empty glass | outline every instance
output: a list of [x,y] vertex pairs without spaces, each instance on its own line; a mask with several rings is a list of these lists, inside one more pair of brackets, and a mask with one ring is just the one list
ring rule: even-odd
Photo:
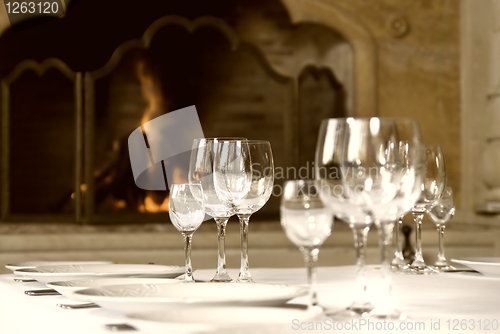
[[451,187],[447,186],[443,192],[441,197],[431,208],[428,213],[432,221],[436,224],[438,232],[439,248],[438,256],[436,261],[433,265],[433,268],[440,270],[451,270],[455,268],[447,262],[445,255],[444,248],[444,232],[446,223],[451,219],[455,212],[455,205],[454,200],[453,191]]
[[331,233],[333,222],[333,215],[330,209],[325,207],[319,196],[318,188],[315,181],[311,180],[292,180],[285,182],[283,192],[281,203],[281,224],[284,229],[287,236],[293,243],[299,247],[304,256],[306,264],[309,287],[310,290],[308,304],[308,310],[315,312],[322,312],[323,310],[318,304],[316,288],[316,264],[318,257],[320,247]]
[[[392,297],[392,289],[389,253],[394,223],[401,215],[410,210],[420,195],[424,168],[423,149],[418,121],[407,119],[394,119],[372,118],[370,119],[347,119],[348,130],[346,134],[343,159],[341,166],[345,173],[344,184],[350,202],[366,215],[369,220],[374,222],[378,228],[382,268],[381,272],[384,284],[377,289],[379,297],[369,316],[385,319],[403,320],[407,317],[398,310]],[[408,158],[404,159],[405,154],[400,151],[405,147],[408,151]]]
[[191,246],[193,234],[199,227],[203,221],[205,216],[205,213],[203,197],[203,191],[201,185],[177,184],[173,184],[170,190],[169,201],[169,215],[173,225],[184,236],[185,264],[185,269],[184,282],[194,282],[191,263]]
[[[396,246],[396,250],[394,254],[394,258],[391,263],[393,271],[404,271],[408,270],[409,266],[406,262],[404,258],[403,251],[403,246],[401,240],[401,231],[403,223],[404,214],[400,216],[395,225],[394,231],[395,237]],[[410,143],[407,139],[399,142],[399,150],[402,160],[403,166],[408,166],[409,153]]]
[[423,217],[426,211],[430,209],[441,196],[444,190],[446,183],[446,170],[444,156],[441,146],[432,146],[426,145],[425,147],[426,171],[421,194],[417,202],[412,210],[416,225],[415,259],[410,267],[410,272],[416,274],[430,274],[437,273],[438,271],[426,265],[422,255],[421,236],[421,227]]
[[229,219],[234,213],[231,203],[221,201],[217,195],[214,180],[214,157],[219,141],[228,140],[235,140],[239,138],[202,138],[194,140],[192,150],[188,177],[190,184],[200,184],[203,190],[205,209],[206,213],[215,219],[218,231],[218,263],[216,272],[211,282],[229,282],[233,281],[227,272],[226,265],[225,244],[226,226]]
[[250,216],[262,208],[266,204],[270,197],[273,189],[274,181],[274,161],[270,143],[268,141],[254,140],[248,140],[247,143],[249,152],[250,162],[252,170],[250,188],[245,198],[235,204],[235,211],[240,221],[241,253],[241,266],[239,276],[236,282],[253,282],[249,269],[248,248],[248,227]]
[[344,152],[344,140],[347,127],[346,119],[327,119],[322,121],[320,128],[316,150],[315,165],[315,175],[318,181],[320,196],[323,201],[337,218],[347,223],[353,232],[354,240],[354,245],[356,252],[356,279],[358,287],[354,297],[354,301],[344,310],[332,313],[327,315],[337,318],[343,318],[362,317],[367,316],[373,308],[367,293],[367,280],[365,270],[365,260],[367,237],[369,231],[372,223],[365,214],[349,201],[348,195],[343,184],[343,180],[347,175],[341,171],[340,166]]

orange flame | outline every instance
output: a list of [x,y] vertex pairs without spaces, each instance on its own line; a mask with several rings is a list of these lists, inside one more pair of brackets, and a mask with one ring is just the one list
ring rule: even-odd
[[[146,108],[141,119],[141,125],[163,114],[165,103],[162,93],[161,87],[158,78],[154,77],[148,69],[145,61],[140,60],[137,64],[137,74],[141,87],[142,95],[147,104]],[[162,204],[157,204],[154,198],[151,194],[147,194],[143,203],[140,204],[138,208],[139,212],[144,213],[151,213],[168,212],[168,194],[163,200]]]
[[139,211],[142,213],[153,213],[168,212],[169,200],[168,196],[166,197],[165,198],[161,204],[157,204],[151,196],[147,195],[144,200],[143,204],[139,205]]
[[145,61],[139,61],[137,65],[137,74],[141,87],[142,94],[148,106],[144,112],[141,120],[141,124],[144,124],[152,119],[161,115],[164,104],[163,96],[161,90],[161,86],[156,78],[154,77],[147,71]]

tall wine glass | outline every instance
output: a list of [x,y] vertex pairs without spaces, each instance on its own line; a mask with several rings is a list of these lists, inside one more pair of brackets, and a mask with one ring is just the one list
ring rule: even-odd
[[[396,250],[394,254],[394,258],[391,263],[393,271],[406,271],[409,267],[404,258],[403,251],[403,246],[401,240],[401,231],[403,223],[404,214],[402,214],[397,221],[395,225],[394,230],[396,246]],[[401,156],[402,162],[405,167],[410,166],[408,165],[410,142],[408,141],[400,141],[399,146],[399,151]]]
[[316,181],[312,180],[293,180],[285,182],[283,192],[281,203],[281,224],[284,229],[287,236],[293,243],[299,247],[304,256],[306,264],[309,287],[308,311],[323,312],[323,310],[318,304],[316,288],[316,264],[318,257],[320,247],[331,233],[333,222],[333,215],[330,209],[324,205],[319,195],[319,190]]
[[233,281],[227,272],[226,265],[225,243],[226,227],[229,218],[235,213],[230,203],[222,202],[218,197],[215,189],[214,176],[214,156],[219,140],[235,140],[239,139],[244,140],[244,138],[201,138],[194,140],[190,163],[188,178],[190,184],[200,184],[203,190],[205,209],[206,213],[215,219],[218,231],[218,263],[216,272],[211,282],[229,282]]
[[247,142],[249,153],[250,163],[252,170],[250,188],[247,194],[243,200],[238,202],[235,206],[235,211],[240,221],[241,253],[241,266],[239,276],[236,282],[253,282],[249,269],[248,248],[248,229],[250,216],[262,208],[266,204],[270,197],[273,189],[274,181],[274,163],[271,145],[268,141],[254,140],[248,140]]
[[354,301],[346,309],[336,312],[330,312],[329,315],[338,318],[343,318],[362,317],[367,316],[374,307],[370,301],[367,292],[367,281],[365,269],[365,260],[367,237],[369,231],[372,223],[365,214],[358,210],[356,206],[349,202],[348,195],[343,184],[346,174],[340,170],[341,163],[343,159],[344,149],[345,134],[347,127],[346,119],[324,119],[321,124],[316,148],[315,163],[315,174],[318,184],[321,199],[331,210],[334,215],[339,219],[347,223],[353,232],[354,240],[354,245],[356,252],[356,279],[358,287],[354,297]]
[[399,135],[395,119],[369,118],[371,119],[348,119],[343,158],[341,166],[345,173],[344,184],[348,194],[349,201],[359,210],[365,214],[368,219],[377,225],[379,234],[379,243],[381,251],[382,271],[381,271],[385,284],[379,291],[379,298],[376,302],[374,309],[370,312],[370,316],[386,319],[405,319],[404,315],[395,308],[391,298],[391,288],[390,265],[387,260],[386,254],[388,247],[388,235],[392,235],[392,229],[394,225],[391,215],[397,212],[396,201],[403,185],[402,181],[404,176],[401,156],[399,152]]
[[184,236],[185,264],[185,269],[184,282],[194,282],[191,263],[191,246],[193,234],[200,226],[204,219],[205,213],[202,187],[200,185],[178,184],[173,184],[170,190],[169,201],[169,215],[173,225]]
[[[381,298],[375,309],[371,311],[371,316],[403,320],[406,316],[398,310],[395,302],[392,297],[392,287],[390,255],[393,229],[396,221],[401,221],[403,216],[410,211],[418,199],[422,190],[423,180],[425,173],[425,154],[418,121],[409,119],[394,119],[398,131],[399,143],[399,158],[401,162],[401,168],[394,168],[395,174],[400,173],[400,180],[399,189],[394,199],[377,207],[376,219],[379,235],[379,243],[381,251],[382,274],[385,278],[385,285],[384,289],[380,289],[383,293]],[[405,270],[404,264],[400,269]],[[387,153],[393,154],[389,150]]]
[[416,224],[416,230],[415,259],[410,267],[411,273],[418,274],[431,274],[439,272],[426,265],[422,255],[421,234],[421,230],[422,220],[426,211],[430,209],[442,195],[446,184],[446,170],[444,156],[441,146],[437,146],[425,145],[426,163],[426,172],[423,186],[421,194],[416,204],[412,209],[412,213]]
[[452,187],[446,186],[441,197],[431,208],[428,212],[430,217],[432,221],[436,224],[438,232],[439,248],[438,256],[436,261],[433,265],[433,268],[440,270],[445,270],[456,269],[448,263],[445,256],[444,247],[444,232],[446,223],[452,218],[455,212],[455,206],[453,192]]

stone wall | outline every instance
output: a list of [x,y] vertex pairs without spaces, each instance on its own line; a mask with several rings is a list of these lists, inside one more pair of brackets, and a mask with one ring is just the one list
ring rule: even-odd
[[445,155],[449,186],[453,187],[457,199],[457,203],[461,203],[461,172],[460,54],[460,1],[435,0],[323,0],[331,5],[340,7],[356,16],[372,33],[376,42],[378,54],[377,66],[378,104],[378,115],[386,117],[411,117],[419,120],[425,144],[442,145]]

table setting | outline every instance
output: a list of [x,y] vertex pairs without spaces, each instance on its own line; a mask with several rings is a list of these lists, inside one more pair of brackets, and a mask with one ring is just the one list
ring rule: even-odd
[[[444,248],[444,232],[455,212],[454,192],[446,183],[446,167],[442,147],[425,145],[418,122],[411,119],[376,118],[323,119],[318,134],[313,179],[286,180],[282,186],[275,184],[274,161],[270,142],[236,137],[206,138],[194,139],[188,170],[188,183],[169,185],[169,218],[184,241],[185,264],[181,267],[173,264],[128,264],[109,261],[65,262],[32,261],[5,265],[13,274],[0,275],[0,333],[48,332],[53,333],[108,333],[112,331],[147,333],[277,333],[347,331],[364,332],[401,330],[427,332],[498,332],[500,319],[500,258],[482,257],[446,260]],[[281,196],[280,221],[283,231],[304,256],[304,268],[250,268],[249,245],[250,217],[266,204],[271,196]],[[347,224],[352,231],[357,261],[350,266],[316,268],[322,244],[334,232],[334,224]],[[196,230],[203,224],[211,224],[212,218],[217,225],[218,245],[216,270],[197,270],[191,259],[192,244],[196,242]],[[240,224],[241,268],[226,268],[225,235],[228,219],[236,215]],[[423,216],[428,214],[437,229],[439,240],[438,260],[432,265],[426,264],[422,254],[421,229]],[[404,258],[400,238],[402,219],[407,214],[413,215],[416,228],[414,259]],[[365,258],[368,232],[377,229],[381,263],[367,266]]]

